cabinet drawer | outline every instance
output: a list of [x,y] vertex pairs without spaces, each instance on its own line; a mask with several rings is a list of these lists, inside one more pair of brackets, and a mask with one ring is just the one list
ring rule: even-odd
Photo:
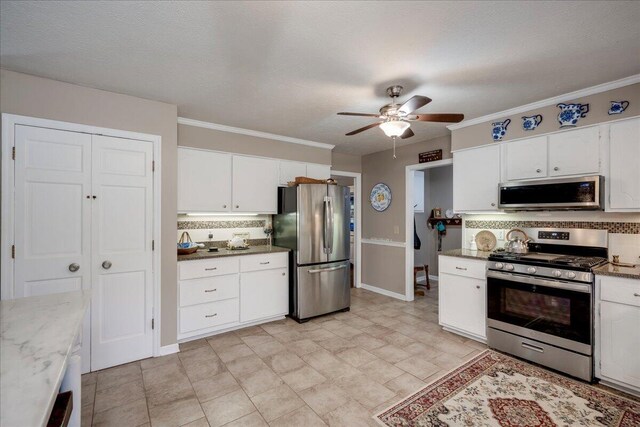
[[282,252],[283,253],[253,255],[240,257],[240,270],[243,272],[271,269],[280,268],[284,268],[288,266],[288,253]]
[[601,285],[600,296],[601,300],[614,302],[636,306],[640,307],[640,281],[638,280],[613,277],[603,277],[599,280]]
[[239,274],[230,274],[232,275],[217,276],[199,279],[188,280],[180,282],[180,307],[188,306],[202,303],[222,300],[232,298],[237,298],[239,294]]
[[182,280],[207,277],[239,273],[239,265],[237,257],[232,258],[226,258],[218,259],[218,258],[193,261],[184,261],[179,264],[179,279]]
[[180,333],[186,333],[197,330],[239,321],[239,298],[231,299],[186,307],[180,309]]
[[439,256],[439,271],[445,273],[467,277],[482,279],[486,279],[486,262],[466,259],[457,257],[443,256]]

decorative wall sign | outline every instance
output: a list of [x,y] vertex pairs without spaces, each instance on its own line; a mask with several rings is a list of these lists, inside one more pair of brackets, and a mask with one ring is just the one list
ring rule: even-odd
[[423,163],[435,161],[442,160],[443,156],[443,151],[442,149],[438,149],[436,150],[429,151],[427,152],[419,153],[419,163]]
[[392,198],[391,197],[391,190],[386,184],[382,183],[377,183],[373,188],[370,195],[370,202],[372,206],[376,211],[381,212],[385,210],[390,206]]
[[629,101],[611,101],[611,106],[608,112],[609,115],[622,114],[620,113],[624,112],[629,105]]
[[543,118],[543,116],[539,114],[531,116],[524,116],[522,117],[523,121],[523,129],[526,131],[531,131],[536,129],[538,125],[542,122]]
[[571,103],[567,104],[561,103],[556,106],[561,109],[558,115],[558,120],[560,124],[560,128],[575,127],[579,119],[586,117],[589,111],[589,104]]
[[509,125],[511,121],[510,119],[507,119],[501,122],[496,122],[492,123],[492,136],[494,141],[500,141],[506,133],[507,127]]

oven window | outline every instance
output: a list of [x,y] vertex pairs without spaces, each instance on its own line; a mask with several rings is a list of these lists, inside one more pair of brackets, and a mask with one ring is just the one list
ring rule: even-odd
[[587,344],[591,344],[591,294],[554,288],[538,285],[532,285],[503,280],[491,277],[488,281],[488,318],[556,336]]

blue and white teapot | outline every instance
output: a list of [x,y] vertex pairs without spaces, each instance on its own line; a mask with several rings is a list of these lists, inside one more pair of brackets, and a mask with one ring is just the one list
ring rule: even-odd
[[509,125],[511,121],[510,119],[507,119],[501,122],[496,122],[492,123],[492,136],[494,141],[500,141],[506,133],[507,127]]
[[558,120],[561,128],[568,127],[575,127],[579,119],[585,117],[589,111],[589,104],[585,104],[573,103],[567,104],[561,103],[556,105],[561,110],[558,116]]
[[608,112],[609,116],[610,115],[620,114],[625,111],[629,104],[629,101],[611,101],[611,106]]
[[524,116],[522,117],[523,121],[523,129],[526,131],[531,131],[536,129],[538,125],[542,122],[543,117],[539,114],[532,116]]

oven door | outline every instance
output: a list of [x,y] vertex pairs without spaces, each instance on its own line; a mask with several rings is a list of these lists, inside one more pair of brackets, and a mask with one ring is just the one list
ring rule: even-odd
[[592,284],[565,282],[490,270],[487,274],[487,326],[493,328],[581,353],[591,355],[592,351]]

